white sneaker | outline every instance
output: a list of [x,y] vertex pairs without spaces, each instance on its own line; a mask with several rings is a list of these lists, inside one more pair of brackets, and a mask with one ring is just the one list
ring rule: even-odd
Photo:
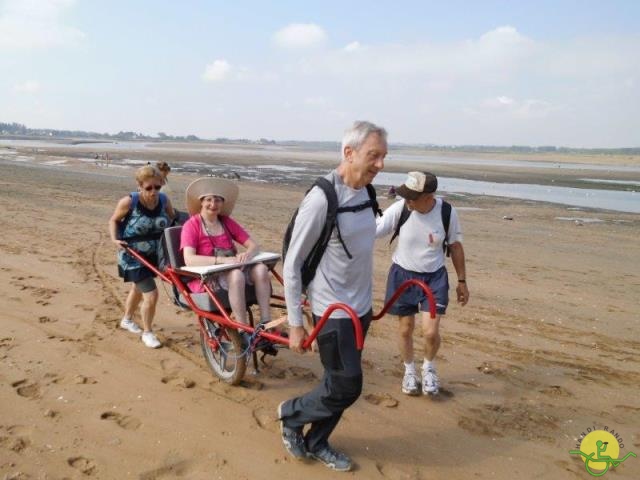
[[412,373],[406,372],[403,379],[402,384],[402,393],[409,395],[419,395],[420,391],[420,385],[418,377],[416,373]]
[[141,335],[141,339],[145,346],[146,346],[150,348],[158,348],[162,345],[153,332],[145,332]]
[[436,372],[434,367],[430,367],[426,369],[423,369],[422,376],[423,380],[422,387],[423,394],[428,395],[435,395],[439,393],[440,384],[439,379]]
[[120,323],[120,328],[127,330],[132,333],[139,334],[143,331],[142,330],[133,320],[125,318],[123,318]]

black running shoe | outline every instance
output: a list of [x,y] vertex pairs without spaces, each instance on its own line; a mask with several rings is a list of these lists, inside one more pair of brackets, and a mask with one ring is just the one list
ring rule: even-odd
[[281,410],[284,401],[278,407],[277,412],[280,423],[280,426],[282,441],[285,448],[290,455],[299,460],[306,459],[308,454],[302,434],[302,429],[294,429],[286,426],[282,417]]
[[322,463],[329,468],[336,471],[345,472],[352,470],[352,461],[347,455],[334,449],[331,446],[327,445],[313,452],[308,452],[308,457],[316,460]]

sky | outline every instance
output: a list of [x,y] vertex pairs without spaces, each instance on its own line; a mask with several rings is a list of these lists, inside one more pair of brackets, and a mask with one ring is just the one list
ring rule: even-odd
[[19,122],[31,127],[107,132],[134,131],[149,135],[166,134],[257,139],[339,141],[344,130],[355,120],[369,120],[387,128],[391,143],[428,143],[442,145],[548,145],[591,148],[640,147],[640,1],[578,1],[393,1],[300,1],[128,0],[0,0],[0,122]]

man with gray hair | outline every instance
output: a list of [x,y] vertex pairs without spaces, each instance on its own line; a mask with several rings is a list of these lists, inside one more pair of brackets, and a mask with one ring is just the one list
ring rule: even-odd
[[[372,317],[372,290],[373,252],[376,222],[372,207],[372,201],[366,187],[383,168],[387,149],[387,131],[369,122],[357,121],[345,133],[342,143],[342,163],[325,177],[333,185],[337,199],[336,224],[313,277],[306,288],[315,323],[330,304],[345,303],[357,313],[365,335]],[[345,409],[354,403],[361,394],[363,381],[361,362],[361,352],[357,350],[352,322],[343,311],[335,311],[317,336],[319,351],[324,370],[322,382],[313,390],[301,396],[282,402],[278,408],[283,443],[288,452],[297,459],[312,458],[337,471],[348,471],[353,467],[350,458],[329,445],[328,438],[337,425]],[[293,228],[283,269],[291,351],[303,353],[302,345],[306,335],[303,325],[301,297],[304,289],[302,271],[307,258],[320,238],[326,223],[329,201],[323,190],[315,186],[308,193],[300,205]],[[310,425],[305,434],[304,427]]]

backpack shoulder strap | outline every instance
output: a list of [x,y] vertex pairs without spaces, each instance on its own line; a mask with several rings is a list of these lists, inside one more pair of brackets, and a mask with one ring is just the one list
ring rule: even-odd
[[327,199],[328,204],[327,209],[327,218],[328,222],[332,217],[334,223],[338,207],[338,200],[334,184],[324,177],[318,177],[314,183],[311,188],[316,186],[322,190],[325,195]]
[[400,229],[410,216],[411,212],[407,207],[405,202],[403,202],[403,205],[400,217],[398,221],[398,223],[392,236],[390,240],[389,244],[391,244],[399,234],[400,230]]
[[139,198],[140,196],[139,192],[132,192],[130,193],[131,201],[131,205],[128,212],[132,212],[137,206],[139,202]]
[[119,239],[123,239],[124,235],[124,230],[133,212],[136,208],[139,202],[139,192],[131,192],[129,195],[131,199],[131,203],[128,211],[124,217],[118,222],[118,235]]
[[163,192],[159,192],[159,200],[161,207],[161,208],[163,211],[166,206],[168,198]]
[[337,214],[345,211],[349,211],[349,209],[345,210],[338,207],[338,200],[334,184],[324,177],[319,177],[314,184],[314,186],[318,186],[324,193],[327,199],[328,204],[325,224],[321,236],[320,259],[328,243],[334,227],[336,227],[338,239],[350,260],[352,257],[342,237],[337,219]]
[[324,192],[328,203],[327,208],[325,224],[319,238],[313,248],[308,257],[305,259],[302,270],[302,283],[305,289],[314,277],[318,266],[329,242],[333,230],[336,225],[338,206],[338,200],[334,184],[324,177],[318,177],[311,188],[315,185]]
[[374,213],[374,217],[378,216],[382,216],[382,212],[377,201],[377,194],[375,188],[372,184],[367,184],[366,187],[371,203],[371,207]]
[[442,204],[441,213],[442,221],[445,233],[445,238],[443,242],[443,248],[447,256],[450,256],[450,250],[448,240],[448,235],[450,223],[451,213],[452,208],[451,204],[442,199]]

